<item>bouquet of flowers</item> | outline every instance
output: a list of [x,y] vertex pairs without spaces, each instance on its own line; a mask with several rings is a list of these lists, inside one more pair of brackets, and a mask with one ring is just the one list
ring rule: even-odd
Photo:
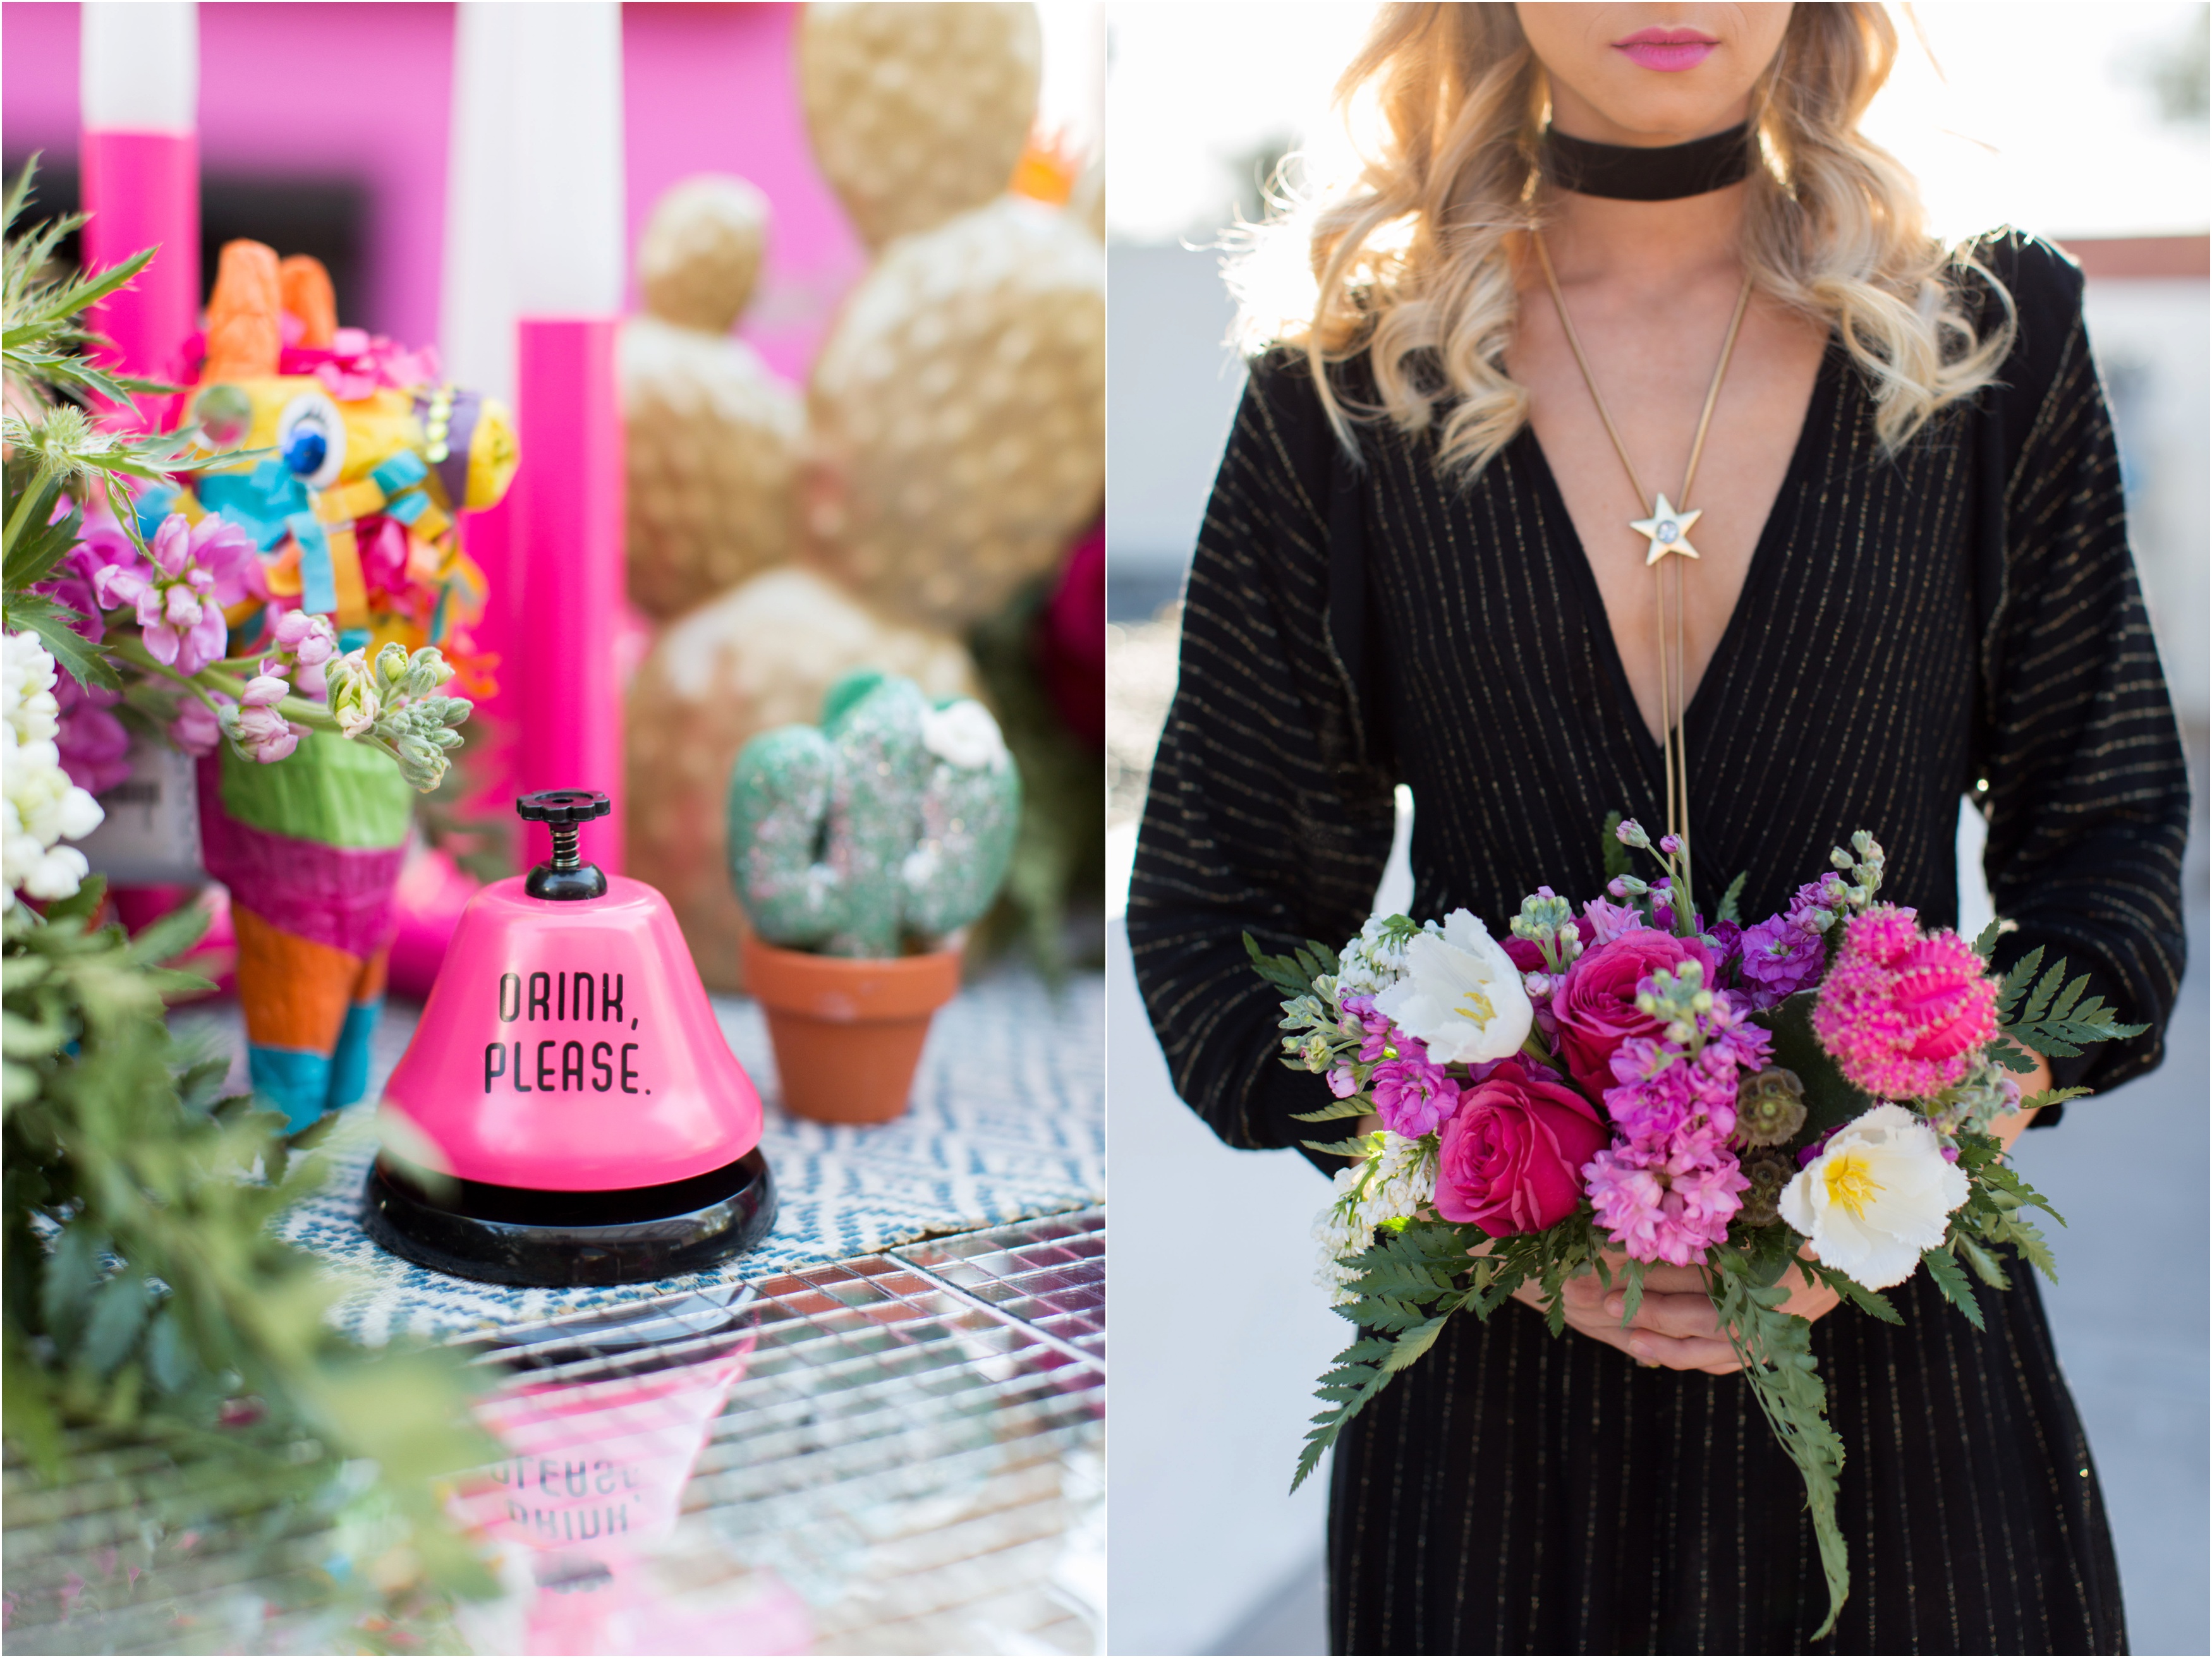
[[[1987,967],[2001,922],[1974,941],[1919,926],[1914,910],[1878,902],[1884,853],[1863,830],[1781,913],[1745,927],[1735,914],[1740,877],[1710,924],[1694,908],[1686,844],[1613,817],[1607,824],[1607,896],[1575,908],[1545,887],[1526,899],[1501,939],[1463,908],[1438,923],[1376,917],[1339,954],[1319,944],[1277,957],[1246,941],[1258,971],[1283,992],[1285,1064],[1327,1077],[1336,1102],[1301,1121],[1379,1117],[1379,1131],[1315,1148],[1352,1157],[1317,1226],[1323,1283],[1359,1333],[1322,1377],[1294,1490],[1354,1414],[1431,1346],[1454,1313],[1486,1317],[1531,1284],[1556,1335],[1565,1329],[1562,1286],[1581,1272],[1623,1289],[1625,1323],[1636,1315],[1650,1263],[1700,1268],[1720,1325],[1780,1443],[1802,1472],[1831,1595],[1826,1635],[1848,1594],[1848,1559],[1834,1509],[1844,1445],[1829,1424],[1807,1320],[1784,1310],[1793,1265],[1874,1318],[1903,1321],[1882,1293],[1923,1266],[1944,1297],[1981,1328],[1972,1280],[2007,1287],[1997,1250],[2008,1248],[2055,1278],[2050,1250],[2027,1212],[2057,1212],[2006,1164],[1991,1123],[2002,1114],[2055,1103],[2087,1090],[2056,1088],[2024,1099],[2014,1075],[2091,1042],[2141,1034],[2037,949],[2000,979]],[[1630,853],[1646,852],[1661,867],[1650,882],[1631,872]]]

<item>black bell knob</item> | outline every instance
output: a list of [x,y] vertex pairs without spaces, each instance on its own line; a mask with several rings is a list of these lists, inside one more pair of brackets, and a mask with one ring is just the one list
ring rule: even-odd
[[576,789],[540,791],[517,798],[515,807],[521,820],[547,823],[552,836],[551,860],[535,865],[526,878],[525,891],[533,898],[559,901],[594,899],[604,896],[608,889],[606,877],[597,866],[580,861],[579,828],[583,823],[608,815],[612,805],[609,796],[602,793]]

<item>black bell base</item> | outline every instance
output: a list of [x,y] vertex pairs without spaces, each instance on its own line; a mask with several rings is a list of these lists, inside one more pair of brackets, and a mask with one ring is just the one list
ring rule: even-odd
[[526,1287],[595,1287],[648,1281],[712,1268],[757,1244],[772,1226],[777,1207],[773,1177],[757,1146],[737,1161],[690,1179],[649,1187],[565,1193],[430,1177],[386,1154],[372,1166],[363,1188],[362,1222],[370,1239],[395,1254],[444,1274],[482,1282]]

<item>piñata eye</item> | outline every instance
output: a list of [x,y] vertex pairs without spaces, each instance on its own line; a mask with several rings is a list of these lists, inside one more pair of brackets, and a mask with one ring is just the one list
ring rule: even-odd
[[286,406],[276,425],[276,448],[289,470],[303,482],[314,489],[326,488],[337,481],[344,463],[346,442],[343,422],[333,402],[319,391],[302,392]]

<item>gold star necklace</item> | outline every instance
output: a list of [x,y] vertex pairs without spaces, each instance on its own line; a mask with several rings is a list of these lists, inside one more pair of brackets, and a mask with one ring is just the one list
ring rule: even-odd
[[[1543,238],[1539,232],[1533,239],[1559,318],[1581,374],[1638,500],[1653,501],[1650,517],[1631,521],[1629,527],[1646,538],[1646,564],[1654,573],[1654,606],[1660,659],[1660,701],[1664,744],[1668,830],[1680,838],[1686,869],[1689,856],[1687,823],[1687,762],[1683,716],[1686,700],[1683,610],[1684,562],[1700,556],[1686,537],[1703,509],[1677,509],[1662,492],[1652,496],[1644,490],[1598,386],[1570,314]],[[1684,501],[1689,499],[1710,423],[1753,288],[1749,276],[1745,276],[1703,407],[1680,494]],[[1674,564],[1672,650],[1668,625],[1667,565]]]

